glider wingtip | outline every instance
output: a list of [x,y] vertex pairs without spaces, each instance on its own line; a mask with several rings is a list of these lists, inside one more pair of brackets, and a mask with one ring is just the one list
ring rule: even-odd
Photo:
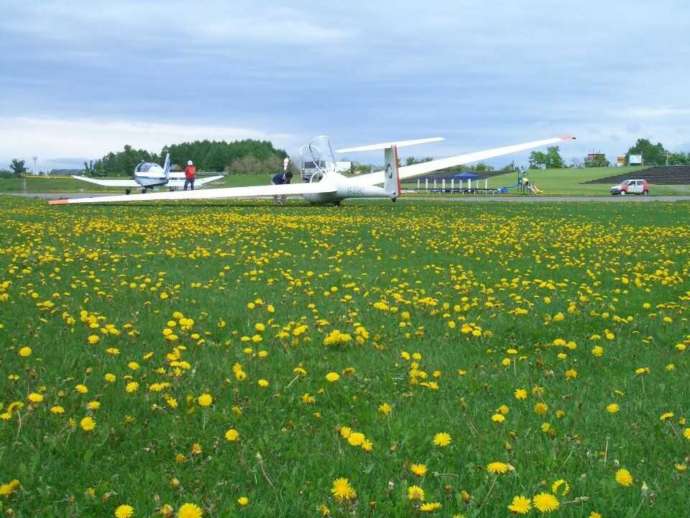
[[55,199],[53,200],[49,200],[49,205],[61,205],[68,204],[70,200],[66,199]]
[[569,141],[576,140],[576,137],[571,135],[562,135],[564,136],[560,136],[560,139],[564,141]]

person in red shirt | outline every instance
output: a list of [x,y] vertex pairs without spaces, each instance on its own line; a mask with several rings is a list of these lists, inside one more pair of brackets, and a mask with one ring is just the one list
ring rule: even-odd
[[196,168],[194,165],[192,160],[189,160],[185,169],[185,177],[184,190],[186,191],[188,186],[190,186],[190,190],[194,190],[194,183],[196,176]]

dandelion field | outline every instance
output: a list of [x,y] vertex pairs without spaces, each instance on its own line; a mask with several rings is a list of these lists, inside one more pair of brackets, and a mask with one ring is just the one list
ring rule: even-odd
[[340,208],[227,204],[51,207],[41,202],[0,198],[4,225],[0,237],[0,512],[5,516],[113,516],[122,517],[327,516],[679,516],[688,513],[690,451],[690,212],[688,204],[426,204],[418,202],[347,204]]

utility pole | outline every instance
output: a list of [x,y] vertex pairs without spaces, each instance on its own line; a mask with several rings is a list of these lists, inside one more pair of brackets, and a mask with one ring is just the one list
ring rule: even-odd
[[33,174],[36,175],[37,175],[37,163],[38,157],[36,156],[34,156],[32,157],[33,161]]

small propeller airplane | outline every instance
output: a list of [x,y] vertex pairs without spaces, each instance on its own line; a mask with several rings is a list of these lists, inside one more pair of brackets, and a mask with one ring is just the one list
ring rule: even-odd
[[311,203],[339,205],[346,198],[389,198],[394,202],[401,194],[401,181],[444,169],[536,148],[571,141],[576,138],[568,136],[551,138],[459,155],[401,167],[398,160],[398,148],[441,141],[441,137],[391,142],[340,149],[339,153],[384,150],[385,170],[354,176],[345,176],[337,172],[335,156],[328,137],[320,136],[301,148],[299,156],[294,159],[294,163],[301,171],[305,166],[315,170],[307,183],[209,189],[196,191],[164,192],[142,194],[88,197],[50,200],[49,204],[66,204],[111,203],[166,200],[197,200],[243,198],[264,198],[290,196],[301,196]]
[[[140,188],[143,194],[156,187],[166,187],[171,190],[180,189],[183,187],[185,179],[184,173],[179,173],[171,172],[170,154],[167,153],[163,167],[156,163],[148,162],[141,162],[135,167],[133,179],[126,180],[110,179],[106,180],[81,176],[73,176],[74,179],[101,186],[110,187],[120,187],[125,189],[126,194],[129,194],[133,188]],[[200,186],[223,178],[223,174],[214,176],[197,178],[195,182],[195,186]]]

